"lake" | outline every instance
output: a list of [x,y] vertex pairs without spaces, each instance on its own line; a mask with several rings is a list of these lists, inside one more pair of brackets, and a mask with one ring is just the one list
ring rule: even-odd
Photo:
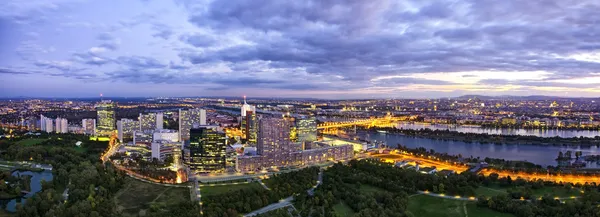
[[[53,176],[51,171],[36,172],[26,171],[14,171],[11,176],[28,175],[32,176],[30,186],[31,190],[28,194],[24,195],[21,199],[21,204],[25,203],[26,199],[33,196],[42,189],[41,180],[52,181]],[[13,199],[11,200],[0,200],[0,204],[2,208],[9,212],[16,212],[17,199]]]
[[447,130],[460,132],[467,133],[481,133],[504,135],[524,135],[528,136],[549,137],[553,137],[557,136],[565,138],[578,137],[582,136],[585,137],[591,137],[600,136],[600,131],[590,130],[574,130],[552,129],[521,129],[483,128],[476,126],[466,126],[456,125],[438,124],[416,123],[406,122],[401,122],[396,125],[396,128],[409,129],[417,130],[424,128],[435,130]]
[[[460,154],[465,157],[479,157],[482,159],[486,157],[513,160],[526,161],[544,166],[552,165],[556,167],[557,163],[555,160],[560,151],[565,152],[569,150],[573,152],[573,157],[575,151],[582,151],[583,155],[600,154],[600,149],[594,146],[589,148],[549,146],[521,145],[503,145],[472,143],[468,143],[457,141],[447,141],[413,137],[396,134],[360,131],[357,133],[360,138],[372,141],[380,141],[385,142],[388,146],[395,147],[399,144],[411,148],[425,147],[427,150],[432,149],[440,153],[447,153],[452,155],[456,155]],[[600,165],[588,162],[586,168],[600,168]]]

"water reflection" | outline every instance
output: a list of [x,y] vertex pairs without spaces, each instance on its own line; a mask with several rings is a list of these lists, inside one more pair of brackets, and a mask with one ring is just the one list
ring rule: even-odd
[[14,171],[11,175],[16,177],[26,175],[32,176],[30,186],[31,191],[27,194],[22,197],[24,198],[17,198],[10,200],[0,200],[0,206],[9,212],[16,212],[16,205],[19,203],[23,204],[27,200],[25,199],[31,197],[42,189],[41,180],[44,180],[48,182],[52,181],[53,176],[51,171],[38,172],[24,171]]
[[510,135],[525,135],[543,137],[553,137],[557,136],[565,138],[576,137],[591,137],[600,136],[600,131],[588,130],[572,130],[550,129],[496,129],[484,128],[473,126],[448,125],[444,124],[434,124],[416,123],[402,122],[395,127],[399,128],[408,129],[413,129],[417,130],[419,129],[426,128],[434,130],[448,130],[467,133],[485,133],[489,134]]
[[[413,137],[396,134],[389,134],[374,132],[358,132],[358,137],[374,141],[383,141],[388,145],[393,147],[399,144],[412,148],[422,147],[435,150],[436,152],[447,153],[454,155],[460,154],[465,157],[470,157],[470,156],[483,158],[487,157],[494,158],[500,158],[510,160],[515,160],[526,161],[545,166],[550,165],[556,166],[557,162],[555,160],[561,150],[564,154],[565,151],[582,151],[583,155],[600,154],[600,150],[594,146],[589,148],[571,147],[542,146],[526,145],[505,145],[472,143],[468,143],[457,141],[447,141]],[[596,163],[588,163],[586,168],[600,168]]]

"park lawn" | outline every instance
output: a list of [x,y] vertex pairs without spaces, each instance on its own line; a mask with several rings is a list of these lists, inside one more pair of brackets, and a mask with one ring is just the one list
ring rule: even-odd
[[499,189],[488,187],[483,186],[479,186],[475,191],[476,197],[480,196],[491,197],[503,194],[507,194],[506,190],[504,189]]
[[410,212],[416,217],[463,217],[470,216],[501,217],[510,217],[513,215],[498,212],[485,208],[476,207],[475,202],[462,201],[435,197],[427,195],[417,195],[409,199],[408,210]]
[[36,138],[28,138],[17,142],[16,144],[26,146],[32,146],[43,142],[47,140],[48,139]]
[[0,217],[15,217],[18,216],[14,213],[11,213],[3,209],[1,210],[0,211]]
[[204,186],[200,187],[200,189],[202,197],[221,194],[228,192],[240,190],[240,189],[251,188],[263,189],[263,188],[259,183],[255,182],[252,182],[248,183],[238,184],[224,185],[220,185],[210,186]]
[[473,216],[480,217],[478,216],[485,217],[514,217],[514,215],[507,213],[502,213],[491,209],[480,207],[473,203],[468,203],[467,205],[466,203],[467,212],[469,216]]
[[385,192],[385,190],[374,186],[361,184],[359,190],[363,193],[374,193]]
[[335,205],[333,207],[334,212],[338,215],[336,216],[352,216],[354,215],[354,211],[344,202],[343,201],[339,203],[338,203]]
[[130,178],[128,178],[125,185],[115,196],[118,209],[122,210],[124,214],[128,214],[130,216],[138,216],[139,211],[147,209],[153,203],[165,203],[169,204],[185,200],[190,201],[190,195],[189,188],[169,187],[156,184],[147,183]]

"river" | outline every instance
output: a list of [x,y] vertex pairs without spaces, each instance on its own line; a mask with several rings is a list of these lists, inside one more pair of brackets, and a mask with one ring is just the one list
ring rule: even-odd
[[[452,155],[456,155],[460,154],[465,157],[479,157],[482,159],[486,157],[513,160],[526,161],[545,166],[552,165],[556,167],[557,163],[555,160],[560,151],[565,152],[569,150],[573,152],[572,157],[575,151],[582,151],[583,155],[600,154],[600,149],[594,146],[590,148],[560,147],[554,146],[518,145],[502,145],[490,144],[468,143],[457,141],[448,141],[414,137],[397,134],[374,132],[369,132],[359,131],[358,135],[361,139],[365,139],[371,141],[380,141],[384,142],[389,146],[394,147],[398,144],[412,148],[424,147],[428,150],[431,149],[441,153],[447,153]],[[593,162],[587,162],[586,168],[600,168],[600,166]]]
[[524,135],[528,136],[549,137],[553,137],[557,136],[565,138],[578,137],[582,136],[585,137],[591,137],[600,136],[600,131],[592,130],[575,130],[553,129],[517,129],[495,128],[484,128],[476,126],[466,126],[456,125],[438,124],[416,123],[406,122],[402,122],[397,124],[397,128],[409,129],[413,129],[417,130],[419,129],[426,128],[434,130],[448,130],[467,133],[485,133],[489,134],[510,135]]
[[[26,171],[13,171],[12,176],[24,175],[28,175],[32,176],[30,185],[31,191],[22,198],[19,199],[21,204],[25,203],[26,199],[31,197],[41,190],[42,188],[41,184],[41,180],[52,181],[53,175],[51,171],[36,172]],[[12,199],[10,200],[0,200],[0,204],[2,208],[9,212],[16,212],[17,199]]]

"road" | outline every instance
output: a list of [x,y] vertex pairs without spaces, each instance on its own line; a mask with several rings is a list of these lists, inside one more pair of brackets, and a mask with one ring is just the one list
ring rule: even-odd
[[307,193],[311,196],[313,196],[314,192],[315,189],[319,186],[320,186],[323,181],[322,182],[323,176],[323,169],[321,169],[318,175],[318,177],[317,184],[311,188],[312,189],[307,190]]
[[[452,196],[448,196],[450,195],[432,193],[427,191],[418,191],[417,190],[418,194],[421,194],[436,197],[448,199],[466,201],[477,201],[478,199],[474,197],[470,197]],[[570,200],[580,198],[578,197],[555,197],[554,199],[559,201]],[[522,200],[525,201],[531,202],[531,200]],[[521,200],[519,199],[513,199],[516,200]]]
[[294,198],[295,197],[291,196],[290,197],[283,199],[276,203],[271,204],[262,208],[249,213],[245,215],[244,216],[244,217],[248,217],[257,215],[261,214],[274,210],[282,208],[288,206],[292,205],[291,202]]

